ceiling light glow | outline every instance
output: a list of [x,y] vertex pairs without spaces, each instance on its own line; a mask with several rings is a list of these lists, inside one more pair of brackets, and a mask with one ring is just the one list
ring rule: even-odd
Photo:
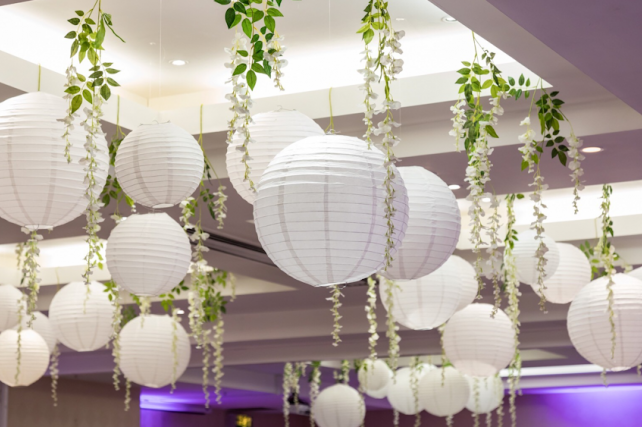
[[480,200],[485,203],[489,203],[491,201],[490,197],[485,197]]
[[604,150],[600,147],[586,147],[581,150],[584,153],[597,153],[602,151]]
[[461,188],[461,186],[457,184],[452,184],[447,187],[452,190],[457,190]]
[[448,23],[453,23],[458,22],[457,19],[454,18],[450,16],[446,16],[442,18],[442,21]]
[[174,60],[170,61],[171,64],[177,66],[183,66],[187,64],[187,61],[179,59]]

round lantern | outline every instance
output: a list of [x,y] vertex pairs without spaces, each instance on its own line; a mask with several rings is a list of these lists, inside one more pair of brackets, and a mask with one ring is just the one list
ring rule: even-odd
[[478,288],[479,286],[476,277],[476,273],[474,267],[469,262],[458,256],[452,254],[451,258],[457,263],[459,270],[461,291],[460,300],[456,311],[459,311],[473,302],[478,294]]
[[[253,122],[249,126],[249,130],[252,141],[249,147],[251,159],[247,161],[251,171],[251,179],[257,184],[268,165],[278,153],[291,144],[307,137],[323,135],[324,131],[318,124],[308,117],[297,111],[278,110],[270,112],[258,114],[252,117]],[[244,139],[237,132],[232,142],[227,148],[226,163],[228,174],[232,185],[239,195],[249,203],[253,204],[257,194],[250,189],[249,182],[244,180],[245,166],[242,160],[244,152],[238,149],[243,145]]]
[[436,369],[432,370],[422,377],[419,383],[419,399],[421,407],[431,414],[436,416],[443,417],[454,415],[464,409],[468,400],[470,393],[470,389],[466,378],[453,367],[449,367]]
[[[454,313],[460,302],[461,292],[461,284],[459,263],[451,258],[440,267],[432,273],[419,279],[407,281],[399,281],[393,289],[393,300],[392,313],[395,321],[411,329],[420,330],[428,330],[439,326],[446,322]],[[379,285],[380,298],[387,311],[387,286]]]
[[[388,388],[387,398],[392,408],[405,415],[414,415],[417,413],[414,396],[412,389],[412,369],[409,367],[398,369],[395,376]],[[417,375],[419,381],[430,372],[437,369],[433,365],[423,364]],[[419,411],[422,410],[421,404],[419,404]]]
[[389,279],[400,280],[419,279],[431,273],[444,264],[453,252],[459,239],[461,224],[461,217],[456,198],[445,182],[436,175],[419,166],[399,167],[398,170],[404,182],[408,194],[409,212],[408,226],[401,245],[395,256],[392,264],[383,275]]
[[478,378],[466,377],[470,390],[470,395],[466,404],[466,409],[477,414],[486,414],[495,410],[502,402],[504,394],[504,385],[501,379],[497,376],[490,376],[492,377]]
[[[358,281],[380,271],[385,264],[386,234],[388,227],[384,211],[386,194],[383,183],[387,173],[384,164],[384,155],[376,148],[369,149],[366,143],[356,138],[337,135],[327,135],[307,138],[287,147],[274,158],[264,173],[258,185],[258,193],[254,205],[254,221],[259,240],[270,258],[279,268],[295,279],[314,286],[327,286]],[[408,219],[408,200],[402,179],[397,172],[393,185],[395,190],[394,207],[396,211],[393,220],[395,232],[392,238],[397,249],[403,238]]]
[[610,370],[624,370],[642,364],[642,295],[642,281],[624,274],[614,274],[613,279],[613,306],[616,335],[615,357],[611,358],[612,338],[608,312],[607,289],[608,277],[601,277],[591,282],[581,289],[570,305],[567,321],[568,332],[573,345],[580,354],[590,362]]
[[115,227],[108,239],[106,253],[107,266],[115,282],[131,293],[141,296],[156,296],[168,292],[180,282],[186,276],[191,260],[191,248],[189,239],[182,227],[165,213],[152,213],[143,215],[132,215]]
[[[537,285],[538,281],[538,273],[537,269],[538,259],[536,253],[541,240],[536,239],[536,232],[529,229],[518,234],[518,241],[515,241],[513,253],[514,253],[517,270],[518,278],[521,282],[532,285]],[[553,239],[543,233],[542,238],[548,249],[545,255],[546,263],[544,270],[545,274],[544,279],[551,278],[557,269],[560,262],[560,256],[557,244]]]
[[12,285],[0,285],[0,332],[11,328],[17,325],[19,321],[19,316],[20,306],[23,305],[23,316],[25,316],[26,311],[24,308],[23,296],[22,292]]
[[367,359],[359,370],[358,375],[359,382],[365,392],[370,395],[371,391],[378,395],[384,391],[387,391],[387,388],[392,376],[392,372],[385,361],[378,359],[374,361]]
[[[564,243],[557,243],[559,254],[559,266],[553,275],[544,282],[545,288],[543,291],[545,297],[548,302],[559,304],[565,304],[571,302],[580,289],[581,289],[591,281],[591,267],[589,262],[584,253],[579,249],[573,245]],[[540,296],[540,287],[536,284],[531,284],[533,290]]]
[[642,267],[640,267],[630,272],[629,275],[640,280],[642,280]]
[[320,427],[359,427],[362,423],[365,417],[365,404],[356,389],[344,384],[336,384],[321,391],[313,404],[312,410],[314,419]]
[[[20,333],[14,330],[6,330],[0,334],[0,381],[12,387],[30,385],[42,377],[45,373],[48,367],[50,354],[45,340],[36,332],[32,330],[23,330]],[[20,366],[18,367],[17,353],[18,351],[18,339],[20,342]],[[19,373],[16,382],[16,373],[19,368]]]
[[76,351],[82,352],[93,351],[105,346],[109,341],[112,334],[112,320],[114,312],[114,307],[101,283],[93,282],[86,286],[83,282],[72,282],[65,286],[56,293],[51,303],[49,311],[49,317],[57,337],[64,345]]
[[491,315],[494,308],[491,304],[471,304],[453,315],[446,325],[443,334],[444,349],[447,357],[457,370],[464,374],[475,377],[485,377],[494,375],[502,369],[508,366],[514,355],[514,330],[508,317],[500,308],[493,318]]
[[[47,229],[67,223],[82,214],[87,207],[85,175],[84,165],[79,162],[85,157],[85,131],[79,123],[75,123],[75,128],[69,136],[71,162],[69,164],[64,154],[67,142],[62,136],[65,131],[62,121],[66,116],[67,102],[60,97],[41,92],[22,94],[0,103],[0,217],[10,222],[32,229]],[[97,169],[95,175],[99,194],[107,178],[109,158],[106,140],[102,135],[97,141],[98,149],[96,153]]]
[[389,380],[387,384],[383,387],[377,390],[365,390],[365,393],[370,397],[376,399],[381,399],[386,398],[388,394],[388,390],[390,386],[393,382],[393,374],[392,370],[389,370],[388,377],[389,375]]
[[[126,324],[120,334],[121,358],[120,369],[128,379],[140,385],[155,388],[161,388],[177,380],[186,370],[191,354],[191,349],[188,335],[182,326],[167,315],[147,315],[143,317],[137,317]],[[175,333],[177,338],[176,350],[173,349],[174,337]]]
[[142,125],[126,136],[119,147],[115,162],[115,169],[118,182],[126,193],[138,203],[151,208],[166,208],[177,204],[193,194],[203,178],[204,164],[204,156],[201,148],[193,136],[175,124],[168,122]]
[[[32,312],[34,317],[31,323],[31,328],[29,328],[29,321],[32,316],[24,314],[22,321],[22,330],[31,329],[36,332],[44,339],[47,345],[49,352],[53,352],[57,342],[57,340],[55,332],[48,317],[40,312]],[[16,326],[12,329],[18,330],[18,326]]]

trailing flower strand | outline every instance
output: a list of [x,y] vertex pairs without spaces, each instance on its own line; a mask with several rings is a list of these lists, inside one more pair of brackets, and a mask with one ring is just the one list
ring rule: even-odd
[[535,191],[529,196],[534,203],[533,210],[534,220],[529,227],[536,232],[535,239],[539,242],[535,255],[537,259],[537,284],[540,295],[540,309],[546,313],[546,299],[544,292],[546,288],[545,283],[546,274],[545,269],[548,262],[546,254],[549,250],[543,239],[544,229],[544,222],[547,218],[543,211],[547,207],[542,201],[542,192],[548,188],[548,185],[543,183],[545,179],[541,175],[538,165],[535,173],[534,182],[528,186],[535,186]]
[[310,427],[315,427],[314,414],[314,404],[319,394],[320,390],[321,377],[320,368],[320,361],[311,362],[311,371],[310,375],[309,380],[310,417],[309,416],[310,423]]
[[58,344],[56,343],[50,357],[50,365],[49,369],[51,378],[51,389],[53,404],[54,408],[58,406],[58,399],[57,388],[59,376],[59,364],[60,350]]
[[479,382],[479,378],[475,377],[473,379],[473,386],[472,390],[474,402],[474,406],[475,410],[472,414],[474,421],[474,427],[480,427],[480,421],[478,412],[480,408],[480,397]]
[[283,406],[284,426],[289,427],[290,423],[289,417],[290,413],[290,404],[289,399],[291,392],[292,379],[293,371],[293,367],[292,363],[288,362],[284,365],[283,382]]
[[331,297],[326,299],[332,302],[332,306],[331,311],[333,315],[333,329],[332,334],[333,342],[333,346],[337,347],[342,340],[340,338],[340,332],[342,328],[340,321],[342,317],[339,312],[339,309],[342,305],[340,299],[343,295],[338,284],[331,288]]
[[608,236],[614,237],[613,222],[610,216],[610,200],[613,190],[610,185],[605,184],[602,189],[601,216],[600,214],[601,224],[601,236],[595,249],[595,253],[599,254],[600,263],[604,270],[604,276],[608,278],[607,287],[607,296],[608,306],[607,310],[611,332],[611,358],[614,360],[617,341],[617,337],[615,321],[614,305],[613,276],[616,273],[614,265],[616,257],[615,248],[611,243]]
[[39,234],[37,230],[32,230],[24,227],[20,230],[30,236],[26,244],[26,248],[24,255],[22,274],[28,291],[28,295],[26,303],[26,315],[29,316],[27,326],[30,328],[35,318],[33,314],[37,308],[37,302],[41,279],[38,277],[40,272],[40,267],[36,259],[40,254],[40,250],[37,243],[44,238]]
[[499,283],[501,274],[501,261],[500,245],[502,241],[499,235],[501,216],[499,212],[500,201],[494,194],[490,197],[491,201],[490,207],[493,211],[489,220],[489,224],[487,228],[488,246],[486,250],[489,256],[487,264],[490,268],[489,275],[492,281],[494,294],[494,299],[495,303],[492,315],[493,317],[500,308],[502,301],[502,291]]
[[388,363],[393,373],[393,378],[395,378],[398,365],[399,353],[399,342],[401,339],[398,334],[399,326],[396,324],[393,313],[394,299],[394,290],[397,285],[394,280],[390,280],[380,275],[377,275],[380,286],[385,286],[385,304],[388,309],[387,311],[386,326],[387,324],[386,336],[389,342],[388,355]]
[[421,423],[421,409],[419,399],[419,382],[421,373],[423,366],[420,361],[420,358],[416,356],[412,358],[410,369],[411,369],[410,376],[410,384],[412,392],[414,405],[415,414],[415,418],[414,427],[420,427]]
[[368,277],[367,301],[368,303],[365,308],[369,325],[368,334],[369,332],[369,340],[370,360],[374,361],[377,357],[376,347],[379,336],[377,332],[377,325],[376,308],[377,298],[376,287],[377,281],[372,277]]

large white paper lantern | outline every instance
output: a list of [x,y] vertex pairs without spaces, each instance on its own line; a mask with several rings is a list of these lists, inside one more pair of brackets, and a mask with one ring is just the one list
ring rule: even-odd
[[[451,258],[440,267],[432,273],[419,279],[406,281],[398,281],[393,289],[393,299],[392,314],[396,322],[415,330],[428,330],[438,327],[447,321],[455,312],[460,302],[462,282],[460,276],[459,263]],[[379,285],[380,298],[386,310],[390,309],[387,304],[387,286]]]
[[358,377],[360,385],[367,394],[373,393],[376,395],[380,395],[384,390],[386,391],[392,376],[392,372],[386,362],[380,359],[376,359],[374,362],[370,359],[366,359],[360,368],[358,373]]
[[0,285],[0,332],[18,325],[20,306],[22,305],[24,314],[26,312],[22,292],[12,285]]
[[470,393],[470,389],[467,380],[462,374],[452,367],[446,367],[432,370],[422,377],[419,383],[419,399],[421,407],[431,414],[436,416],[443,417],[454,415],[464,409],[468,400]]
[[[580,289],[581,289],[591,281],[591,267],[589,262],[584,253],[579,249],[573,245],[564,243],[557,243],[560,258],[559,265],[553,275],[544,282],[545,288],[543,291],[545,297],[548,302],[559,304],[565,304],[571,302]],[[540,287],[536,284],[531,285],[536,293],[541,296]]]
[[642,281],[625,274],[614,274],[613,279],[613,307],[616,336],[615,357],[611,358],[612,338],[608,312],[607,290],[608,278],[604,277],[596,279],[580,290],[570,306],[567,322],[568,331],[572,343],[578,352],[590,362],[610,370],[623,370],[639,365],[642,361]]
[[[31,329],[38,333],[45,341],[50,353],[53,352],[57,342],[55,331],[48,317],[39,311],[37,312],[33,312],[33,320],[30,315],[24,315],[22,321],[22,330]],[[17,325],[12,329],[18,330],[19,326]],[[29,327],[29,322],[31,319],[31,327]]]
[[166,208],[177,204],[193,194],[201,181],[204,169],[204,158],[202,150],[197,141],[188,132],[171,122],[141,125],[126,136],[119,147],[115,162],[115,170],[119,183],[125,192],[138,203],[151,208]]
[[[30,385],[42,377],[45,373],[48,367],[50,354],[45,340],[36,332],[32,330],[24,330],[19,333],[14,330],[6,330],[0,334],[0,381],[12,387],[19,386],[26,386]],[[20,350],[21,356],[20,360],[19,373],[16,382],[16,375],[18,368],[17,354],[18,350],[18,340],[20,340]]]
[[[251,160],[246,161],[251,169],[250,177],[256,185],[268,165],[278,153],[291,144],[307,137],[323,135],[324,131],[316,122],[298,111],[278,110],[265,113],[259,113],[252,117],[253,122],[248,127],[252,141],[249,146]],[[244,180],[245,166],[242,160],[244,152],[239,149],[243,144],[244,140],[237,132],[231,144],[228,145],[226,157],[226,166],[231,183],[239,195],[249,203],[253,204],[257,194],[250,189],[249,182]]]
[[[521,282],[532,285],[537,285],[538,279],[538,273],[537,269],[538,259],[536,252],[540,244],[540,240],[536,239],[536,232],[530,229],[518,233],[518,241],[515,241],[513,252],[517,269],[518,278]],[[559,251],[556,242],[545,234],[541,237],[549,251],[545,254],[546,264],[544,270],[545,274],[544,279],[551,278],[557,269],[560,261]]]
[[365,404],[356,389],[344,384],[336,384],[322,390],[314,402],[312,410],[314,419],[320,427],[359,427],[362,423],[365,417]]
[[493,318],[491,315],[494,308],[491,304],[471,304],[453,315],[446,325],[443,334],[444,348],[448,359],[460,373],[475,377],[485,377],[494,375],[508,366],[514,355],[514,330],[508,317],[500,308]]
[[[412,368],[407,367],[397,370],[393,381],[389,384],[387,398],[392,408],[405,415],[414,415],[417,413],[414,396],[412,388]],[[421,368],[417,373],[417,379],[420,380],[431,371],[436,370],[435,366],[427,364],[422,364]],[[421,411],[422,407],[420,402],[418,410]]]
[[[55,227],[66,223],[81,215],[87,206],[84,166],[79,161],[85,157],[85,132],[78,118],[74,129],[69,136],[71,163],[67,162],[65,155],[64,125],[60,120],[66,118],[67,102],[60,97],[41,92],[22,94],[0,103],[0,217],[10,222],[33,229]],[[95,155],[97,164],[95,176],[99,194],[107,178],[109,158],[106,140],[103,135],[96,140],[98,148]]]
[[[191,354],[191,349],[188,335],[182,326],[167,315],[147,315],[143,317],[137,317],[126,324],[120,334],[121,357],[120,368],[124,375],[130,380],[140,385],[155,388],[160,388],[172,383],[172,380],[177,380],[186,370]],[[173,345],[175,335],[177,339],[175,353]]]
[[191,260],[191,248],[189,239],[181,226],[165,213],[151,213],[142,215],[132,215],[113,229],[107,243],[106,256],[107,265],[112,276],[116,283],[131,293],[141,296],[155,296],[168,292],[180,282],[186,276]]
[[388,375],[389,376],[389,380],[385,386],[377,390],[365,390],[365,394],[366,394],[370,397],[376,399],[382,399],[387,397],[388,395],[388,390],[391,385],[393,382],[393,374],[392,370],[389,370]]
[[[258,194],[254,204],[254,221],[259,240],[273,262],[282,270],[296,279],[314,286],[325,286],[358,281],[379,271],[385,265],[386,233],[388,228],[384,213],[386,192],[383,187],[386,171],[383,154],[377,148],[368,149],[367,144],[357,138],[337,135],[324,135],[305,139],[289,145],[275,157],[264,173],[258,185]],[[396,193],[393,206],[396,210],[393,221],[395,228],[393,240],[398,248],[404,235],[408,219],[408,198],[401,178],[397,172],[393,185]]]
[[444,264],[453,252],[459,239],[461,224],[461,217],[456,198],[445,182],[436,175],[419,166],[399,167],[398,170],[403,180],[408,193],[409,209],[409,220],[405,235],[401,245],[395,256],[392,264],[383,275],[390,279],[399,280],[419,279],[431,273]]
[[49,316],[58,340],[71,349],[81,352],[93,351],[105,346],[109,341],[113,331],[112,322],[114,307],[107,294],[104,285],[98,282],[91,282],[88,286],[81,282],[72,282],[60,289],[55,295],[50,305]]
[[629,273],[628,274],[633,277],[638,278],[636,279],[642,280],[642,267],[636,268],[638,269],[633,270]]
[[476,278],[476,273],[474,267],[469,262],[458,256],[452,254],[451,258],[457,263],[459,270],[461,291],[460,300],[456,311],[459,311],[473,302],[478,294],[479,285]]
[[[470,395],[465,407],[470,411],[477,414],[486,414],[495,410],[502,403],[504,394],[504,384],[500,377],[496,376],[490,376],[492,377],[478,378],[466,377],[470,390]],[[477,398],[475,395],[477,392]]]

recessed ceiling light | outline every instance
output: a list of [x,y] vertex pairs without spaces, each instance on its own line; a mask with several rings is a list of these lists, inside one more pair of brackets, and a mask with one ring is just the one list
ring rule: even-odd
[[451,23],[458,22],[457,19],[454,18],[450,16],[446,16],[442,18],[442,21],[447,23]]
[[599,147],[586,147],[581,150],[581,151],[585,153],[597,153],[603,151],[603,149]]
[[177,312],[177,314],[181,315],[185,313],[185,311],[181,309],[178,309]]
[[452,190],[457,190],[461,188],[461,186],[457,184],[452,184],[447,187]]
[[246,220],[246,222],[250,224],[255,224],[254,220],[252,219]]
[[177,66],[182,66],[187,64],[187,61],[179,59],[174,60],[170,61],[171,64]]
[[480,200],[485,203],[489,203],[491,200],[491,198],[489,197],[485,197]]
[[403,21],[406,19],[404,18],[396,18],[396,21]]

